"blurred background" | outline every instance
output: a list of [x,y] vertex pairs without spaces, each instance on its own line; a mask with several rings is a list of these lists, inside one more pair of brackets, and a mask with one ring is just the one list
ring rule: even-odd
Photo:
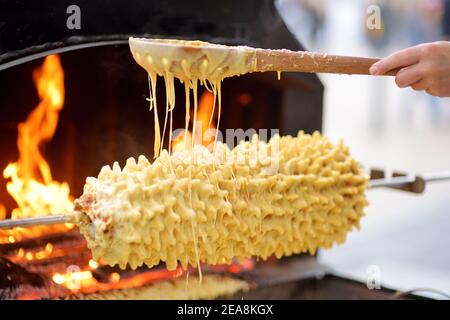
[[[397,88],[393,78],[359,76],[319,75],[326,88],[325,97],[324,132],[334,140],[343,139],[350,148],[353,155],[365,165],[405,171],[412,173],[428,173],[450,170],[450,100],[446,98],[436,98],[414,90]],[[422,288],[432,288],[450,293],[450,183],[440,182],[428,185],[424,195],[413,195],[390,190],[371,190],[368,195],[370,203],[362,223],[361,231],[352,233],[345,244],[320,253],[320,259],[335,268],[339,273],[365,281],[373,265],[378,268],[382,284],[403,290]],[[278,0],[277,6],[289,28],[308,49],[333,54],[371,56],[383,57],[403,48],[425,42],[448,39],[449,1],[439,0],[397,0],[393,1],[333,0]],[[372,5],[376,5],[381,14],[381,30],[368,30],[366,22],[370,17]]]

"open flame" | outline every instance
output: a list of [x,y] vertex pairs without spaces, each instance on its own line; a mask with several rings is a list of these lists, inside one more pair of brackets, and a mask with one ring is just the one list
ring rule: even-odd
[[[4,169],[3,176],[10,180],[7,184],[7,191],[16,200],[18,207],[11,212],[11,219],[54,214],[60,214],[71,211],[73,207],[69,186],[65,181],[61,183],[53,180],[50,167],[40,151],[39,147],[45,142],[51,140],[54,135],[58,123],[59,113],[63,109],[64,99],[64,74],[58,55],[49,55],[45,60],[42,66],[33,72],[33,76],[41,101],[28,116],[26,120],[18,125],[18,135],[17,144],[19,152],[19,158],[17,162],[11,163]],[[7,231],[8,242],[12,242],[31,236],[37,236],[47,233],[64,231],[71,227],[70,225],[59,225],[57,226],[47,226]],[[0,218],[6,218],[6,209],[0,204]],[[0,233],[0,243],[5,242],[4,233]]]
[[[194,140],[194,144],[202,145],[208,147],[212,146],[215,139],[215,135],[214,135],[212,130],[215,130],[216,126],[212,120],[214,109],[214,95],[208,91],[204,91],[199,101],[197,115],[195,120],[196,124],[196,130]],[[191,149],[192,145],[192,132],[188,130],[186,140],[185,137],[185,133],[184,132],[176,136],[172,139],[171,146],[173,151],[181,151],[187,149]]]
[[0,202],[0,220],[5,219],[6,217],[6,209]]
[[[69,185],[65,182],[58,182],[53,180],[49,164],[45,159],[39,149],[42,144],[52,139],[57,128],[59,113],[62,109],[64,104],[64,74],[58,55],[51,55],[46,58],[42,66],[33,72],[33,76],[41,101],[18,127],[18,137],[17,142],[19,153],[19,159],[5,168],[2,175],[9,180],[7,184],[7,191],[16,200],[18,207],[11,212],[11,219],[54,214],[62,214],[73,210],[73,204],[70,194]],[[108,275],[108,281],[100,282],[94,276],[96,270],[104,264],[91,259],[80,268],[73,265],[69,266],[65,273],[53,272],[51,278],[53,282],[73,292],[81,292],[85,293],[122,288],[138,287],[155,281],[178,278],[185,274],[181,267],[171,271],[163,269],[152,269],[126,277],[114,271]],[[172,142],[172,150],[176,151],[191,147],[193,138],[195,143],[210,147],[215,139],[214,134],[208,135],[208,130],[217,128],[212,120],[214,109],[214,95],[206,90],[199,99],[199,106],[196,118],[196,127],[195,138],[189,130],[185,142],[184,135],[177,136]],[[41,260],[51,259],[67,255],[70,249],[49,243],[38,250],[19,248],[14,255],[8,256],[11,261],[18,264]],[[67,231],[73,225],[64,225],[43,226],[27,228],[18,228],[6,231],[0,231],[0,243],[15,243],[27,238],[36,237],[50,233]],[[246,259],[242,264],[236,263],[229,265],[218,265],[209,267],[212,272],[222,272],[239,273],[246,270],[252,269],[254,264],[252,260]],[[6,208],[0,203],[0,220],[8,217]],[[189,271],[195,273],[195,268]]]

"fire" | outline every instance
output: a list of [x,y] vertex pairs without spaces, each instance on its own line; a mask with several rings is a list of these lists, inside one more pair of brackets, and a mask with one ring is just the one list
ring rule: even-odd
[[52,277],[53,282],[66,288],[75,293],[87,293],[110,290],[113,289],[119,289],[139,287],[155,281],[178,278],[184,274],[181,267],[171,271],[163,269],[159,270],[148,270],[150,271],[135,274],[131,277],[122,279],[120,274],[116,272],[111,273],[108,278],[109,282],[100,282],[96,280],[92,272],[95,269],[89,263],[89,267],[85,270],[80,270],[76,268],[65,273],[54,273]]
[[[3,176],[10,180],[7,184],[7,191],[16,200],[18,207],[11,212],[11,219],[54,214],[60,214],[71,211],[73,207],[69,186],[65,181],[61,183],[53,180],[49,164],[42,155],[39,148],[43,143],[51,140],[54,135],[58,123],[59,113],[62,109],[64,104],[64,74],[58,55],[51,55],[46,58],[42,66],[33,72],[33,77],[41,101],[28,116],[25,122],[19,123],[17,144],[19,152],[19,158],[17,162],[11,163],[4,169]],[[64,231],[72,226],[62,226],[38,227],[8,231],[8,237],[12,236],[18,240],[25,237],[42,235],[43,233]],[[6,218],[6,210],[0,204],[0,218]],[[0,244],[4,237],[0,235]]]
[[174,152],[178,151],[182,151],[186,149],[190,149],[192,144],[192,135],[190,131],[189,132],[188,130],[186,140],[185,137],[185,133],[183,132],[172,139],[172,151]]
[[99,263],[92,259],[90,259],[88,263],[89,267],[93,270],[97,269],[99,267]]
[[[19,153],[19,158],[16,162],[8,164],[3,172],[3,176],[8,179],[7,190],[17,203],[18,207],[13,210],[10,215],[12,219],[53,214],[60,214],[72,211],[73,207],[69,186],[66,182],[60,182],[53,180],[50,167],[40,151],[42,144],[52,139],[56,130],[60,113],[64,104],[64,74],[58,55],[47,56],[41,67],[33,72],[33,76],[41,102],[32,111],[24,122],[19,124],[17,142]],[[90,259],[81,268],[73,265],[68,267],[66,272],[58,273],[51,273],[51,278],[54,283],[74,292],[81,292],[85,293],[106,290],[137,287],[156,281],[181,277],[184,273],[181,267],[171,271],[163,269],[152,270],[124,276],[116,272],[109,274],[106,282],[99,281],[93,276],[102,272],[103,262]],[[208,135],[208,130],[216,128],[212,120],[214,109],[214,95],[206,90],[200,98],[196,120],[196,128],[195,138],[190,131],[185,140],[183,134],[174,139],[171,146],[174,151],[190,147],[194,138],[194,143],[210,146],[215,139],[214,135]],[[47,260],[66,256],[70,252],[77,252],[79,247],[62,247],[57,244],[48,243],[43,247],[36,249],[18,248],[15,253],[7,257],[11,262],[20,264],[32,261]],[[0,243],[16,243],[25,238],[36,237],[49,233],[67,231],[70,225],[56,225],[27,228],[18,228],[7,231],[0,231]],[[253,261],[247,259],[241,264],[211,266],[211,271],[237,273],[253,268]],[[0,203],[0,220],[8,217],[6,208]],[[86,249],[84,244],[81,250]]]
[[[215,135],[210,131],[207,130],[214,130],[216,127],[212,120],[214,109],[214,95],[208,91],[204,91],[199,101],[198,109],[196,119],[196,130],[194,140],[194,144],[204,145],[208,147],[211,146],[215,139]],[[190,149],[192,145],[192,133],[188,130],[186,140],[184,132],[180,134],[173,138],[172,143],[172,151],[181,151],[186,149]]]
[[227,272],[235,274],[237,274],[254,269],[255,265],[255,261],[253,259],[249,258],[245,258],[240,262],[237,261],[231,264],[223,264],[209,265],[208,268],[214,272]]
[[196,120],[197,124],[197,127],[202,129],[195,132],[195,144],[201,144],[207,146],[211,144],[214,140],[214,135],[208,136],[207,131],[210,129],[215,129],[215,124],[211,121],[212,114],[214,107],[214,96],[210,91],[205,91],[202,95],[199,102],[199,108],[197,114]]
[[[162,268],[151,269],[123,277],[117,272],[113,272],[107,275],[107,281],[100,281],[95,278],[94,273],[102,264],[91,259],[83,268],[73,265],[69,266],[66,273],[54,273],[51,278],[53,282],[69,290],[73,293],[90,293],[115,289],[135,288],[155,282],[165,280],[175,279],[187,275],[180,266],[173,270],[169,270]],[[202,267],[214,273],[230,273],[237,274],[254,269],[255,263],[252,259],[245,259],[241,262],[236,262],[229,265],[224,264],[205,266]],[[195,274],[197,269],[190,266],[187,273]],[[104,271],[100,271],[102,274]]]
[[0,220],[5,219],[6,217],[6,209],[0,202]]
[[87,287],[95,285],[97,281],[93,277],[92,272],[88,270],[84,271],[67,273],[65,274],[55,273],[52,278],[53,281],[58,284],[63,285],[70,290],[78,290],[82,287]]

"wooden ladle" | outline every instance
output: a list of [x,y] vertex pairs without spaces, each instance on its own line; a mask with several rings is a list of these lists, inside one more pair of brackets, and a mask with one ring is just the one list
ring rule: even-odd
[[[332,73],[339,74],[357,74],[368,75],[370,67],[380,59],[376,58],[343,56],[303,51],[294,51],[283,49],[279,50],[255,48],[244,46],[228,46],[199,41],[193,41],[166,39],[152,39],[130,38],[129,42],[132,54],[138,63],[148,70],[152,70],[161,75],[169,71],[176,77],[184,79],[189,78],[207,79],[214,78],[222,78],[253,72],[264,72],[268,71],[285,72]],[[396,75],[396,69],[385,74],[386,75]]]

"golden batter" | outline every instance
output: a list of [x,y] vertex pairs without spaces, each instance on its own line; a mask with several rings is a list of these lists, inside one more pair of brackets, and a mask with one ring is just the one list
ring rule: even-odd
[[[150,267],[165,262],[168,269],[175,269],[178,262],[186,269],[188,265],[197,266],[201,261],[210,264],[231,263],[234,257],[241,258],[256,256],[265,259],[274,254],[279,257],[305,252],[313,253],[319,248],[327,248],[344,241],[348,232],[358,226],[367,202],[365,195],[367,180],[357,161],[350,157],[348,149],[341,143],[335,145],[317,132],[311,135],[301,132],[296,136],[274,137],[267,143],[260,141],[256,135],[250,142],[242,142],[232,151],[218,141],[214,155],[202,146],[197,146],[191,151],[174,152],[171,156],[165,149],[151,165],[143,155],[137,160],[130,158],[122,170],[118,164],[103,167],[98,178],[89,177],[86,182],[83,195],[75,202],[76,210],[83,212],[79,224],[95,259],[103,258],[106,263],[124,268],[129,264],[133,269],[145,264]],[[268,151],[266,156],[251,156],[261,151]],[[270,163],[276,163],[275,171],[270,172]],[[191,153],[195,153],[195,163],[191,162]]]
[[[188,129],[190,110],[190,89],[193,93],[194,107],[194,120],[197,116],[197,96],[198,84],[203,85],[214,94],[214,101],[217,101],[219,118],[221,111],[221,82],[224,78],[244,74],[256,69],[256,54],[254,49],[244,46],[230,47],[198,41],[129,38],[129,43],[131,51],[135,60],[148,72],[150,85],[150,109],[154,109],[155,125],[155,133],[154,156],[157,157],[162,149],[162,143],[166,131],[167,121],[170,121],[169,136],[171,142],[172,122],[172,112],[175,106],[175,96],[174,79],[178,78],[185,87],[186,103],[186,119],[185,128]],[[162,138],[160,134],[160,129],[156,106],[156,86],[157,76],[163,77],[166,89],[166,112]],[[195,136],[196,126],[195,120],[193,126],[193,136]],[[156,43],[160,46],[150,46],[149,43]],[[216,50],[222,48],[227,48],[227,50]],[[190,55],[185,55],[188,50]]]

